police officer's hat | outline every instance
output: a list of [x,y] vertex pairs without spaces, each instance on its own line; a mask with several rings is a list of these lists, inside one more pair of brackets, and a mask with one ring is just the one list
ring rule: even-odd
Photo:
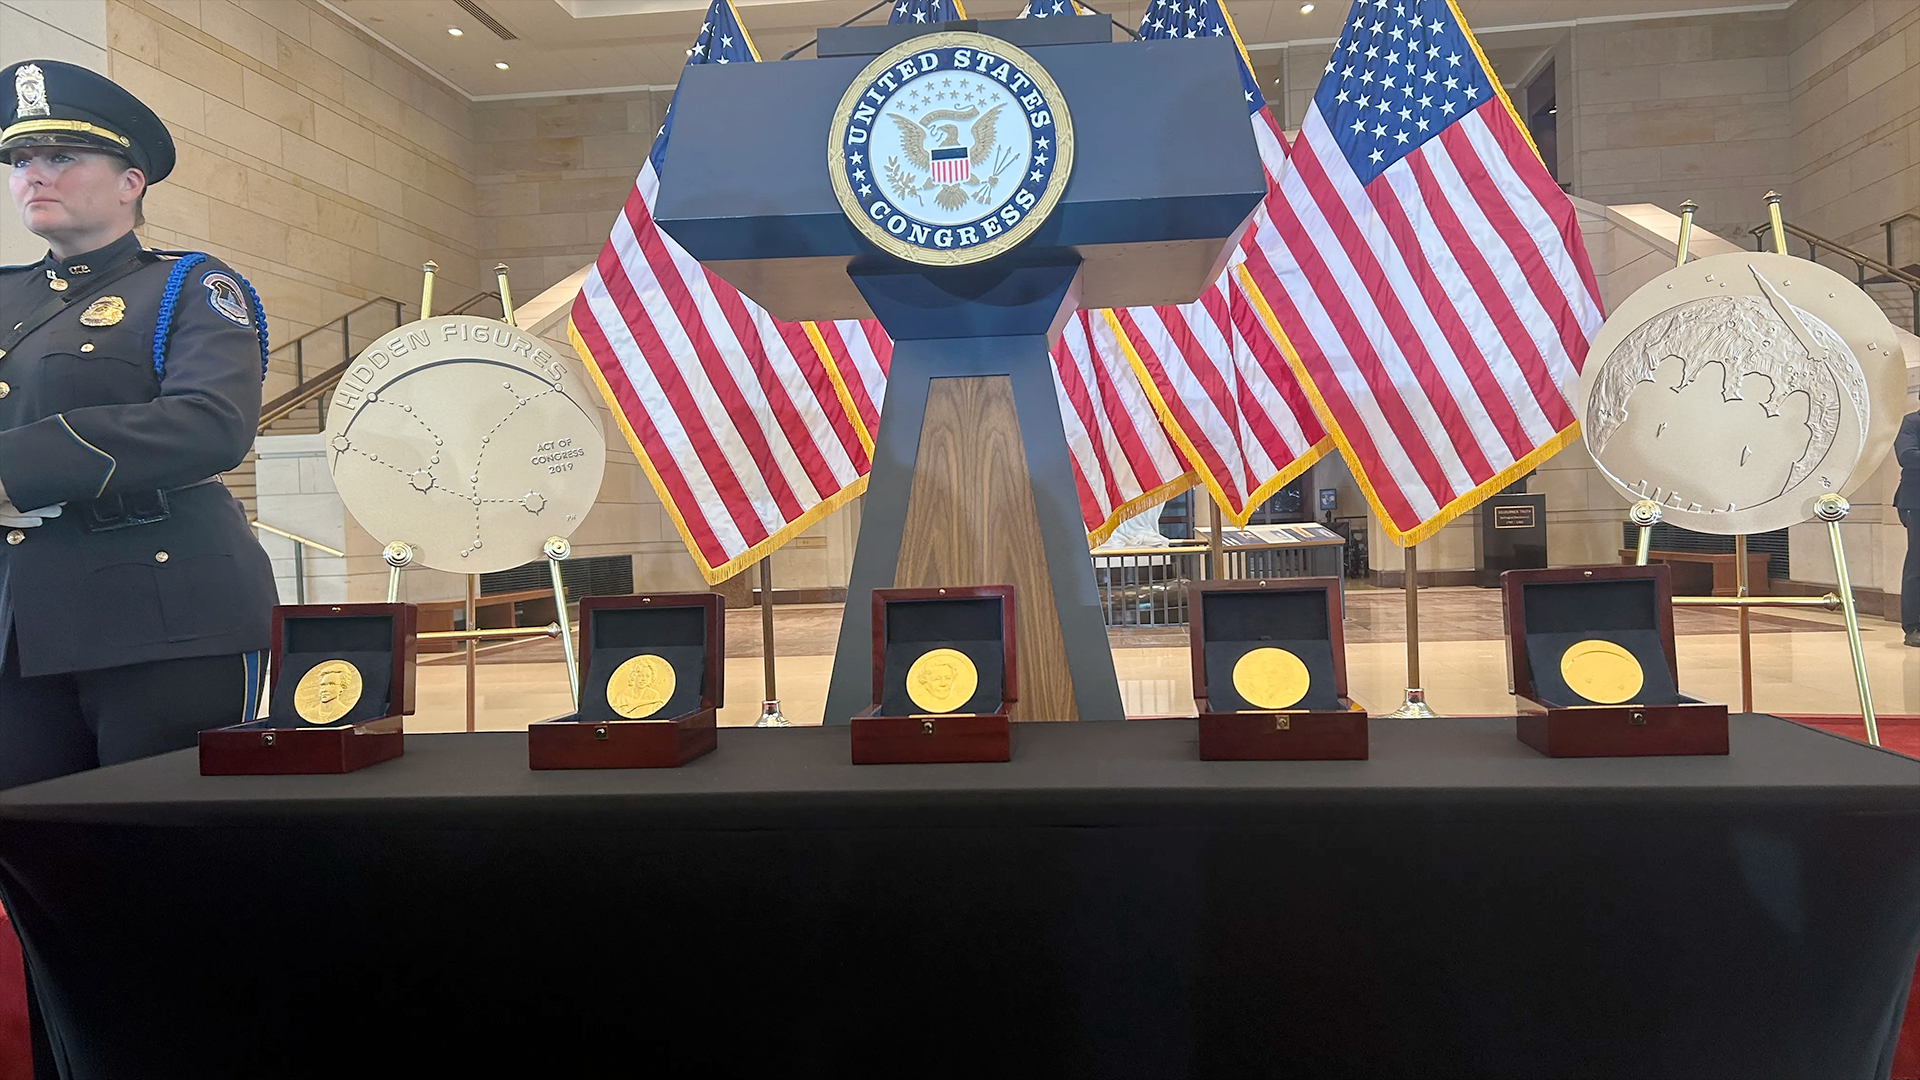
[[43,59],[20,62],[0,71],[0,155],[21,146],[51,145],[110,151],[126,158],[144,173],[148,185],[162,181],[175,165],[175,146],[165,125],[151,109],[122,87],[92,70],[63,62]]

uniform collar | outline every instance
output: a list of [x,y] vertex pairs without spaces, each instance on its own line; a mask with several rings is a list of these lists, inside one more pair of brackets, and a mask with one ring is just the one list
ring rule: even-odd
[[63,259],[57,258],[50,252],[41,263],[43,268],[62,277],[83,276],[103,269],[116,263],[139,250],[141,246],[134,232],[130,231],[116,241],[104,247]]

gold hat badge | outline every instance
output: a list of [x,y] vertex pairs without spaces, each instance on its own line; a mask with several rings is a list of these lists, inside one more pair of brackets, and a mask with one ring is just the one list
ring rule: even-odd
[[104,327],[118,324],[124,318],[126,307],[124,299],[118,296],[106,296],[92,302],[80,316],[81,324],[91,327]]
[[1311,676],[1304,662],[1290,651],[1276,647],[1260,647],[1243,654],[1235,664],[1232,675],[1234,690],[1245,700],[1256,708],[1278,710],[1291,708],[1305,697],[1311,685]]
[[1601,639],[1587,639],[1572,645],[1563,653],[1560,664],[1562,675],[1569,689],[1592,702],[1609,705],[1628,702],[1639,694],[1644,684],[1644,672],[1639,662],[1628,650],[1614,642]]
[[607,685],[607,698],[609,705],[617,715],[627,719],[645,719],[661,711],[672,697],[677,684],[677,678],[671,663],[656,654],[642,654],[630,658],[617,667]]
[[347,716],[358,702],[363,692],[363,678],[357,667],[345,660],[336,659],[323,662],[308,670],[296,686],[294,697],[294,710],[300,718],[312,724],[331,724]]
[[919,656],[909,668],[906,679],[908,695],[915,705],[931,713],[951,713],[962,707],[974,696],[978,683],[978,671],[972,660],[962,652],[951,648],[935,648]]

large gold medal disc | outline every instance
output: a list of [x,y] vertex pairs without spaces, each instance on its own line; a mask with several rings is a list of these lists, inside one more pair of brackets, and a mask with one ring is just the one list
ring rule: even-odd
[[1293,653],[1276,647],[1261,647],[1243,654],[1235,664],[1232,675],[1234,688],[1244,700],[1257,708],[1278,710],[1290,708],[1306,696],[1311,684],[1311,676],[1305,664]]
[[607,701],[617,715],[629,719],[644,719],[658,713],[672,697],[677,683],[676,675],[670,663],[658,655],[644,654],[630,658],[616,668],[607,686]]
[[949,648],[936,648],[921,655],[911,665],[907,674],[907,693],[914,704],[930,713],[949,713],[961,708],[973,697],[978,683],[978,672],[972,660],[962,652]]
[[294,696],[294,710],[300,718],[311,724],[331,724],[347,716],[358,702],[363,692],[363,677],[351,662],[336,659],[324,661],[310,669],[296,685]]
[[1629,701],[1640,693],[1644,683],[1644,672],[1638,660],[1625,648],[1613,642],[1601,639],[1587,639],[1574,644],[1563,653],[1560,666],[1562,675],[1570,690],[1592,702],[1611,705]]

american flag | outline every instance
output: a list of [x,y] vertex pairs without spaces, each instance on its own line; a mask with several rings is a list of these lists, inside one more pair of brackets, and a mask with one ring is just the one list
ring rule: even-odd
[[[1228,520],[1243,525],[1261,503],[1323,456],[1333,446],[1272,333],[1242,291],[1233,264],[1258,256],[1262,236],[1271,237],[1263,206],[1222,276],[1193,304],[1109,311],[1105,314],[1159,414]],[[1239,38],[1221,0],[1152,0],[1138,32],[1143,39]],[[1252,129],[1267,174],[1270,200],[1286,167],[1287,150],[1280,128],[1266,107],[1242,46],[1239,52],[1239,74]]]
[[961,20],[966,18],[961,0],[896,0],[889,14],[888,22],[892,24],[903,23],[930,24]]
[[1447,0],[1359,0],[1350,13],[1292,150],[1291,166],[1270,205],[1270,229],[1240,271],[1267,322],[1284,332],[1295,364],[1387,534],[1400,544],[1414,544],[1578,438],[1571,398],[1589,345],[1602,320],[1601,302],[1571,202],[1551,178],[1457,9]]
[[[855,401],[805,324],[779,321],[706,269],[654,224],[651,214],[668,151],[673,117],[672,107],[607,242],[584,282],[571,314],[572,338],[707,581],[718,582],[745,568],[861,491],[870,467],[869,450],[849,403]],[[687,64],[754,62],[759,58],[728,0],[713,0]]]

